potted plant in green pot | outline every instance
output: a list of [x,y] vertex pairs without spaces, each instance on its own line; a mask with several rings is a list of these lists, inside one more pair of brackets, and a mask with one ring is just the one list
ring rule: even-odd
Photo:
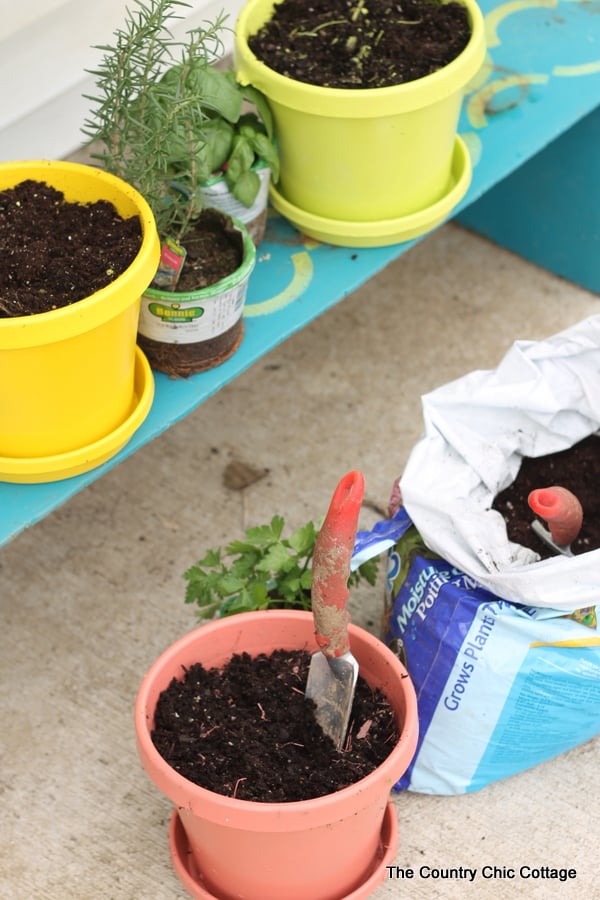
[[[346,246],[380,246],[414,238],[441,223],[463,196],[470,184],[471,166],[467,149],[456,132],[464,88],[482,65],[485,53],[483,16],[474,0],[444,5],[421,0],[407,4],[327,1],[309,8],[294,0],[246,0],[235,29],[236,70],[240,82],[256,86],[267,98],[272,110],[281,162],[280,184],[271,190],[272,204],[300,230],[318,239]],[[437,30],[435,54],[420,67],[419,53],[424,56],[428,17],[441,14],[452,17]],[[331,70],[322,81],[309,82],[308,60],[318,62],[321,51],[329,58]],[[380,62],[388,81],[368,71],[371,62]],[[407,72],[398,71],[404,57],[410,58],[411,66]],[[443,55],[444,43],[451,47],[450,61]]]
[[[159,243],[152,211],[140,193],[121,179],[93,167],[68,162],[43,160],[0,163],[0,238],[4,262],[0,295],[0,480],[31,483],[58,480],[85,472],[110,458],[126,443],[150,410],[154,389],[152,374],[144,355],[135,347],[141,296],[155,275],[159,257]],[[101,249],[100,222],[122,237]],[[30,228],[29,219],[44,196],[43,221]],[[45,247],[48,222],[52,223],[51,248]],[[123,250],[133,240],[127,263],[123,258]],[[71,226],[75,214],[86,227]]]
[[[94,74],[97,88],[83,133],[104,146],[95,154],[104,167],[137,187],[153,208],[164,249],[155,282],[143,296],[138,339],[153,367],[173,375],[189,375],[223,362],[240,346],[243,330],[242,313],[248,281],[255,262],[256,249],[245,225],[229,212],[246,210],[258,241],[265,224],[266,173],[277,173],[277,156],[268,132],[270,123],[268,111],[257,91],[241,89],[232,74],[215,68],[222,46],[224,16],[189,31],[183,41],[174,40],[167,23],[184,4],[171,0],[137,1],[134,12],[128,11],[124,29],[116,30],[114,45],[100,48],[104,55]],[[243,106],[248,99],[264,111],[266,122]],[[214,212],[216,205],[224,206],[228,212]]]
[[[416,699],[402,663],[379,639],[360,628],[348,626],[350,648],[360,667],[356,691],[386,711],[392,731],[379,732],[379,712],[363,718],[357,708],[345,742],[339,749],[316,727],[311,704],[305,697],[306,668],[312,653],[324,648],[323,635],[309,611],[272,609],[222,617],[189,633],[165,651],[152,666],[143,680],[136,700],[135,720],[138,751],[145,771],[176,807],[171,822],[170,851],[177,874],[192,896],[202,898],[245,896],[246,900],[301,900],[351,896],[366,897],[382,879],[397,847],[397,822],[389,800],[390,788],[409,763],[416,743]],[[340,604],[341,630],[346,634],[345,587],[353,541],[322,543],[315,551],[313,594]],[[364,741],[377,738],[387,744],[378,762],[369,766],[369,772],[338,781],[337,775]],[[179,704],[191,678],[192,714],[181,714]],[[193,782],[180,755],[192,739]],[[327,765],[312,761],[322,740],[328,746]],[[182,726],[185,721],[192,725],[198,744]],[[261,741],[261,752],[255,752],[255,740]]]

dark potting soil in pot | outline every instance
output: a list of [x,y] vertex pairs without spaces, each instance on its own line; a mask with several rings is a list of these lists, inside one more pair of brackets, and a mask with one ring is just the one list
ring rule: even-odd
[[277,650],[254,658],[245,653],[235,655],[223,669],[205,669],[199,662],[188,669],[182,680],[174,679],[158,700],[152,737],[157,750],[174,769],[189,780],[218,794],[261,802],[283,802],[309,799],[332,793],[363,778],[383,762],[398,741],[398,732],[393,711],[382,692],[373,691],[359,675],[346,746],[339,752],[314,719],[314,706],[303,697],[311,655],[305,651]]
[[198,290],[211,286],[235,271],[241,265],[243,258],[243,240],[239,231],[234,228],[230,220],[217,210],[204,209],[196,221],[196,225],[185,236],[182,242],[187,252],[186,259],[177,286],[177,291],[186,292]]
[[0,194],[0,317],[24,316],[46,312],[73,304],[107,285],[128,268],[138,253],[142,239],[140,222],[137,216],[123,219],[111,203],[102,201],[86,204],[66,202],[63,193],[42,182],[26,180]]
[[430,74],[447,65],[465,49],[471,36],[471,29],[465,7],[458,2],[440,3],[433,0],[315,0],[284,0],[276,4],[272,18],[247,42],[256,57],[278,73],[302,82],[326,87],[364,89],[389,86],[412,81]]
[[[242,235],[232,224],[230,219],[216,210],[206,208],[199,216],[196,227],[190,230],[183,240],[187,255],[174,295],[178,292],[188,292],[210,287],[236,271],[244,260],[244,244]],[[212,338],[200,342],[175,344],[154,340],[143,335],[138,335],[138,343],[148,358],[152,367],[173,377],[184,377],[212,368],[231,356],[241,342],[243,331],[243,322],[241,318],[226,331]]]
[[565,487],[577,496],[583,508],[583,525],[579,536],[572,545],[573,553],[577,554],[600,548],[600,437],[593,435],[566,450],[536,458],[524,457],[516,478],[511,485],[497,495],[491,507],[503,515],[507,525],[507,533],[510,540],[534,550],[544,559],[556,554],[534,534],[531,528],[531,522],[535,517],[527,502],[528,495],[533,490],[558,485]]

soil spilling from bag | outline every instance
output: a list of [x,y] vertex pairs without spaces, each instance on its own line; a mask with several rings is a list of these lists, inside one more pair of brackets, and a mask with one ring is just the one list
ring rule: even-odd
[[469,42],[471,30],[465,6],[457,2],[441,3],[424,0],[404,0],[400,3],[390,0],[332,0],[285,0],[275,5],[272,17],[257,33],[248,39],[248,45],[258,59],[280,74],[302,82],[333,88],[367,89],[395,85],[421,78],[443,68],[460,54]]
[[122,218],[112,204],[103,200],[88,204],[66,202],[63,193],[42,182],[27,180],[0,193],[0,317],[26,316],[46,312],[73,304],[106,286],[126,270],[138,253],[142,239],[139,217]]
[[566,450],[536,458],[524,457],[515,481],[495,497],[492,507],[503,515],[507,526],[507,533],[510,540],[534,550],[544,559],[555,555],[554,551],[536,536],[530,527],[535,516],[528,505],[527,498],[532,490],[559,485],[565,487],[577,496],[583,508],[583,524],[580,534],[571,547],[575,555],[600,548],[600,438],[593,435]]
[[247,653],[235,654],[226,666],[207,670],[199,662],[189,668],[182,680],[174,679],[158,700],[152,737],[157,750],[172,767],[187,779],[213,792],[240,799],[264,802],[285,802],[309,799],[333,793],[365,777],[385,760],[399,739],[393,711],[381,691],[373,691],[359,675],[348,735],[344,748],[338,751],[316,722],[313,704],[305,698],[304,693],[311,656],[307,651],[276,650],[253,658]]

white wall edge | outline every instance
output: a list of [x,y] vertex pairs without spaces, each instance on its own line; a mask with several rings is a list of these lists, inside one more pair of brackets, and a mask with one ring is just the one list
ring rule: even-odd
[[[99,57],[98,51],[92,50],[92,44],[110,41],[113,30],[122,23],[122,12],[113,10],[111,24],[105,32],[87,42],[82,34],[89,34],[89,20],[86,29],[80,23],[81,41],[70,30],[68,35],[64,33],[63,25],[69,15],[69,29],[77,30],[78,22],[71,17],[75,8],[82,12],[87,3],[77,0],[77,7],[70,0],[66,4],[41,15],[34,21],[27,21],[20,30],[11,32],[9,25],[0,26],[0,77],[7,88],[7,100],[0,111],[0,161],[24,159],[59,159],[79,151],[84,142],[81,127],[88,113],[88,103],[82,94],[93,93],[93,80],[84,69],[92,67]],[[233,51],[233,27],[244,0],[225,0],[218,2],[196,0],[191,4],[195,11],[184,21],[175,23],[172,30],[176,35],[215,17],[221,10],[228,14],[225,55]],[[94,0],[95,9],[103,4]],[[13,87],[11,100],[11,78]]]

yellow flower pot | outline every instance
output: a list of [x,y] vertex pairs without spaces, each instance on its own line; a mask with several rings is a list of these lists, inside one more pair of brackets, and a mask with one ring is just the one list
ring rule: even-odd
[[285,77],[258,60],[248,46],[248,40],[272,16],[274,0],[247,0],[238,18],[235,33],[236,72],[241,84],[251,84],[265,94],[272,110],[281,166],[278,188],[271,187],[271,199],[276,208],[309,236],[346,246],[374,246],[390,244],[418,236],[441,222],[465,194],[472,176],[469,155],[456,133],[464,89],[482,65],[486,51],[482,12],[473,0],[460,0],[467,8],[472,30],[471,38],[465,50],[450,64],[428,76],[396,86],[362,90],[318,87]]
[[88,471],[118,452],[147,415],[154,395],[150,367],[135,346],[141,296],[156,272],[161,248],[151,210],[139,193],[118,178],[91,166],[59,161],[20,161],[0,164],[0,192],[28,179],[44,182],[63,192],[67,201],[92,202],[103,199],[112,202],[122,216],[138,215],[142,229],[142,244],[133,264],[108,286],[70,306],[35,315],[0,319],[0,480],[19,482],[53,481]]

